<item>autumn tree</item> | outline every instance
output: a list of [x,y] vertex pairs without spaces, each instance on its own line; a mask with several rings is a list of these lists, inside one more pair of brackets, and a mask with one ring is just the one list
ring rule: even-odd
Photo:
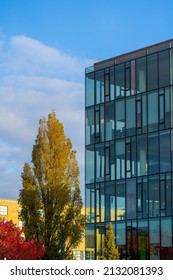
[[23,231],[23,229],[20,229],[14,225],[12,221],[8,221],[0,220],[0,260],[6,259],[9,260],[34,260],[39,259],[44,255],[45,251],[44,245],[42,243],[32,240],[25,241],[24,237],[22,237]]
[[103,251],[103,255],[101,259],[104,260],[118,260],[120,256],[119,253],[118,248],[115,243],[115,237],[112,226],[112,223],[109,223],[108,227],[108,231],[106,236],[105,237]]
[[22,175],[23,188],[20,192],[19,197],[19,202],[22,209],[20,214],[20,218],[23,222],[27,239],[33,238],[40,241],[44,242],[47,249],[44,259],[71,259],[71,249],[78,245],[81,240],[81,236],[84,230],[84,215],[80,214],[83,206],[82,199],[80,194],[79,177],[79,170],[78,163],[76,159],[76,151],[72,149],[72,144],[69,138],[65,137],[63,124],[56,118],[55,112],[48,114],[48,121],[44,118],[40,120],[39,125],[38,133],[32,153],[32,165],[25,164]]

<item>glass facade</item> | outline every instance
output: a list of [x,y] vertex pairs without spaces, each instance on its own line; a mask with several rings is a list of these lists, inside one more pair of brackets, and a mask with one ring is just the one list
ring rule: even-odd
[[114,230],[121,259],[173,259],[173,156],[173,40],[165,42],[118,57],[94,64],[94,66],[86,69],[86,124],[85,129],[86,141],[86,174],[85,178],[86,200],[86,259],[100,259],[102,255],[102,249],[109,222],[111,222]]

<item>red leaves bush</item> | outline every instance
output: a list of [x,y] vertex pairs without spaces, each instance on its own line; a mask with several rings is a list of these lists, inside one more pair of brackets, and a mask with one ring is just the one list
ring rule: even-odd
[[23,236],[22,237],[23,232],[23,229],[20,229],[14,225],[12,221],[8,221],[0,220],[0,260],[6,259],[9,260],[33,260],[40,259],[45,253],[45,249],[43,243],[34,241],[35,240],[30,240],[26,242]]

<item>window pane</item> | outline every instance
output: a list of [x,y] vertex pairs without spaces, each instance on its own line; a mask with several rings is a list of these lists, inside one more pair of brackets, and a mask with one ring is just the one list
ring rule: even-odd
[[124,178],[125,176],[125,145],[124,141],[116,141],[116,178],[119,179]]
[[94,146],[91,146],[86,148],[86,184],[93,183],[94,181],[94,172],[95,168],[93,167],[95,167],[94,154]]
[[96,147],[96,182],[100,182],[104,180],[104,146],[102,145],[96,145],[95,149]]
[[127,197],[127,219],[135,219],[136,217],[136,180],[134,179],[131,179],[127,180],[127,185],[126,189]]
[[158,93],[157,91],[155,92],[150,92],[148,95],[148,131],[150,132],[158,130]]
[[167,51],[160,52],[159,55],[159,87],[161,87],[168,86],[169,84],[169,50],[165,50]]
[[124,105],[124,101],[122,100],[123,101],[118,101],[117,100],[115,109],[116,117],[116,138],[121,138],[125,136],[125,118]]
[[143,136],[138,136],[137,139],[137,172],[138,176],[141,176],[146,175],[148,170],[147,169],[147,139],[146,135],[141,135]]
[[114,109],[114,103],[112,102],[110,103],[106,103],[105,106],[105,119],[106,135],[106,140],[110,140],[114,139],[115,124]]
[[116,89],[116,97],[124,96],[124,87],[125,89],[124,82],[124,64],[119,65],[115,66],[115,73]]
[[89,106],[94,105],[94,75],[93,73],[91,74],[86,76],[86,106]]
[[137,93],[144,92],[146,91],[146,59],[145,57],[143,58],[137,59],[136,62],[136,80],[137,78],[136,85]]
[[102,102],[104,102],[104,72],[102,71],[98,71],[98,73],[97,71],[95,75],[96,91],[96,104],[98,104]]
[[149,221],[149,232],[150,248],[150,258],[151,260],[155,260],[160,259],[160,249],[159,251],[160,243],[160,235],[159,224],[159,220],[153,220]]
[[133,97],[134,98],[130,98],[126,100],[126,136],[128,136],[135,135],[136,129],[135,130],[136,124],[136,113],[135,98]]
[[106,208],[105,206],[106,212],[106,221],[115,221],[115,187],[114,183],[106,183],[105,196],[105,204]]
[[171,166],[170,151],[171,147],[170,146],[170,132],[171,131],[168,130],[160,132],[160,172],[167,172],[171,170]]
[[125,185],[124,181],[120,182],[117,182],[116,185],[116,212],[117,220],[124,220],[125,218]]
[[88,109],[86,111],[86,145],[93,144],[94,144],[94,109],[92,108]]
[[158,88],[158,77],[157,60],[157,54],[152,55],[148,56],[147,61],[147,74],[148,72],[147,78],[148,90],[152,90]]
[[159,173],[159,153],[158,138],[158,134],[156,133],[152,134],[149,134],[148,141],[148,170],[149,174]]

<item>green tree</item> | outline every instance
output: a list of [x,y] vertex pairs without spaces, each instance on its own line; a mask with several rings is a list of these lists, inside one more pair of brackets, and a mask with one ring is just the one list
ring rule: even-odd
[[103,255],[101,259],[104,260],[118,260],[120,256],[119,253],[118,248],[115,243],[115,236],[112,228],[112,224],[110,223],[109,222],[108,229],[108,233],[105,237],[103,251]]
[[85,218],[81,212],[83,205],[80,193],[79,178],[79,170],[78,163],[76,159],[76,151],[72,149],[72,144],[69,138],[65,136],[63,126],[56,117],[55,111],[48,115],[48,121],[44,118],[40,120],[39,125],[38,133],[32,153],[32,166],[25,164],[22,176],[23,189],[19,193],[19,202],[22,209],[20,214],[20,218],[24,224],[26,238],[30,239],[34,238],[39,241],[44,242],[46,249],[45,259],[71,259],[71,249],[78,245],[81,240],[81,237],[84,230]]

